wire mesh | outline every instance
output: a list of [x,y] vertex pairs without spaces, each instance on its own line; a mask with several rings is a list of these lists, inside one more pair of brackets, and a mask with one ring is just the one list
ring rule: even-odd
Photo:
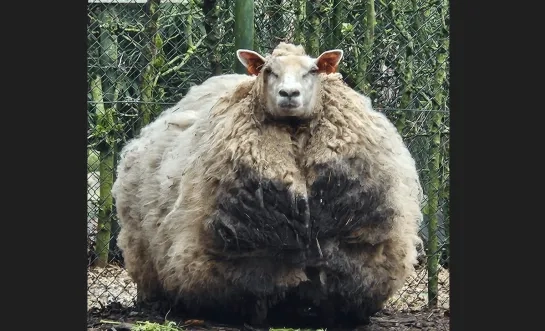
[[[263,54],[269,52],[281,41],[303,44],[310,55],[316,56],[327,49],[342,48],[345,55],[339,69],[348,85],[371,97],[375,108],[382,111],[395,123],[415,157],[427,201],[423,211],[425,216],[420,233],[425,243],[417,275],[407,281],[406,285],[388,304],[395,309],[420,309],[429,304],[449,307],[449,287],[448,265],[449,257],[449,121],[448,2],[444,0],[357,0],[353,1],[329,0],[254,0],[254,50]],[[235,72],[235,0],[88,0],[88,116],[89,122],[88,143],[88,307],[97,307],[116,301],[126,305],[132,305],[136,296],[136,287],[124,269],[122,255],[116,245],[118,229],[115,208],[110,191],[114,180],[117,157],[123,145],[137,134],[140,128],[151,121],[163,110],[179,101],[192,85],[199,84],[212,75]]]

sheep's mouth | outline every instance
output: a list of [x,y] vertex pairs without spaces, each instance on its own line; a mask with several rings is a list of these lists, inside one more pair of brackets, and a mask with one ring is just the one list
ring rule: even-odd
[[287,101],[289,102],[282,102],[278,104],[279,108],[283,110],[293,110],[301,107],[300,103],[292,101]]

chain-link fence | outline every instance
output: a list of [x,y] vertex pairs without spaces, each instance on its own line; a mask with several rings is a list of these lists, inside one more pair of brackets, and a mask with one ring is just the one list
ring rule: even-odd
[[[352,0],[246,0],[244,6],[237,0],[88,0],[88,116],[89,120],[88,169],[88,253],[89,259],[88,308],[105,305],[113,300],[131,306],[136,295],[136,287],[123,269],[122,257],[116,245],[118,226],[111,190],[118,153],[124,144],[164,109],[176,103],[192,85],[199,84],[212,75],[235,72],[235,35],[243,34],[252,49],[267,54],[281,41],[303,44],[310,55],[315,56],[328,49],[340,48],[344,50],[344,57],[339,69],[349,85],[371,97],[375,108],[385,112],[401,132],[416,160],[427,199],[421,233],[425,243],[425,253],[417,274],[390,302],[392,308],[417,310],[427,305],[449,307],[448,249],[449,245],[449,170],[448,47],[449,25],[448,0]],[[243,21],[254,26],[253,36],[246,31],[238,31],[245,25],[236,23]]]

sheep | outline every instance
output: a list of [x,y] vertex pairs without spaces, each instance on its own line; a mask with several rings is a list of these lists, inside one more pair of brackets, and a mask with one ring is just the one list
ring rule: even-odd
[[311,306],[319,311],[323,326],[343,321],[365,325],[414,270],[420,238],[417,233],[421,218],[422,191],[414,161],[396,129],[383,114],[373,110],[370,99],[348,87],[336,71],[343,55],[342,50],[324,51],[317,59],[307,55],[302,46],[281,43],[266,57],[250,50],[237,50],[237,59],[247,67],[248,75],[232,75],[221,90],[214,90],[210,80],[192,88],[176,109],[165,112],[123,148],[113,189],[121,228],[118,243],[123,252],[127,270],[137,284],[139,300],[173,300],[192,312],[223,310],[235,313],[254,325],[264,324],[268,314],[290,304]]

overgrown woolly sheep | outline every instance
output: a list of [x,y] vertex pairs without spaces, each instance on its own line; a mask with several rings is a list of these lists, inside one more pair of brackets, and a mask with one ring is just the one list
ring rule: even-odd
[[[161,116],[123,149],[113,190],[121,225],[118,242],[123,251],[127,270],[137,283],[140,301],[164,297],[176,300],[192,312],[214,309],[240,314],[256,325],[265,322],[267,315],[290,304],[315,306],[325,326],[342,321],[364,324],[404,282],[416,263],[422,192],[414,161],[395,128],[384,115],[373,110],[369,99],[345,85],[336,70],[343,54],[340,50],[325,51],[316,59],[307,56],[301,46],[282,43],[268,56],[264,57],[250,50],[239,50],[236,54],[251,75],[230,75],[214,77],[191,89],[178,105]],[[221,80],[226,83],[221,90],[213,87]]]

